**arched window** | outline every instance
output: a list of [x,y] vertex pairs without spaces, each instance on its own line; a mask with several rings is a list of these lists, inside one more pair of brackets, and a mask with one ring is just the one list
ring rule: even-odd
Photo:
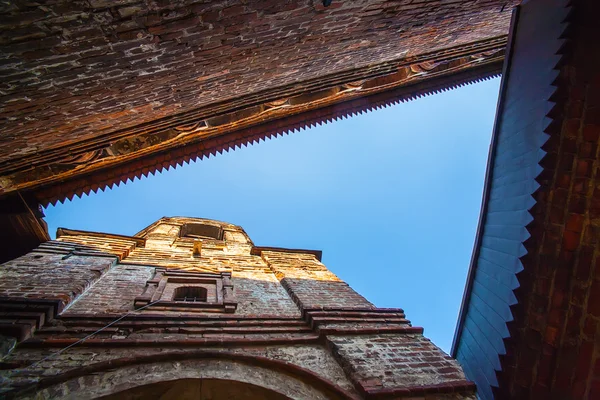
[[173,301],[196,302],[207,302],[207,289],[203,287],[185,286],[174,289]]

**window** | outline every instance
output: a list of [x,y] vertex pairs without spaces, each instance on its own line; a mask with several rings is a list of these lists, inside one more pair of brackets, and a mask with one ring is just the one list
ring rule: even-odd
[[146,307],[157,310],[188,312],[217,312],[234,313],[237,307],[237,302],[234,296],[230,272],[212,273],[199,273],[176,270],[169,270],[162,268],[156,268],[154,277],[147,282],[143,293],[134,299],[134,308]]
[[202,239],[223,240],[223,231],[221,227],[217,226],[195,223],[190,223],[182,225],[180,237],[185,238]]
[[174,292],[173,301],[196,302],[207,302],[207,289],[203,287],[187,287],[185,286],[176,288]]

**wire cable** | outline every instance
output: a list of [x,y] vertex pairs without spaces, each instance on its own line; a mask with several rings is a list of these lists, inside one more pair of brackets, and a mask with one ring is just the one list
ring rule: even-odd
[[31,364],[19,370],[24,370],[32,368],[48,360],[65,352],[71,348],[75,346],[84,342],[93,336],[99,333],[113,325],[122,320],[128,316],[133,315],[138,312],[152,305],[159,303],[162,300],[157,300],[131,312],[129,312],[120,317],[101,328],[94,332],[79,340],[56,352],[51,354],[44,358]]

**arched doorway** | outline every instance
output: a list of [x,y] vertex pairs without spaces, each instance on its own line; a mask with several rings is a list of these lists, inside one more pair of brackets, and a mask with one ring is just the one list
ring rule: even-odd
[[207,400],[234,399],[249,400],[256,399],[279,400],[295,399],[332,400],[357,399],[356,395],[310,371],[290,363],[258,356],[244,355],[227,352],[201,352],[173,353],[112,360],[69,371],[64,374],[43,380],[35,387],[29,387],[14,394],[18,399],[63,399],[67,400],[92,399],[114,400],[155,399],[159,400],[182,399]]
[[177,380],[156,383],[137,387],[99,398],[105,400],[235,400],[253,400],[257,399],[274,400],[286,400],[291,399],[284,395],[268,389],[251,384],[237,381],[217,379],[181,379]]

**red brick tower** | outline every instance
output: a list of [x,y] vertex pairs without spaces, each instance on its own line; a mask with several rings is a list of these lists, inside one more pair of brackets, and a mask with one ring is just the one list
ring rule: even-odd
[[200,159],[327,122],[489,78],[501,73],[512,8],[520,0],[335,0],[326,8],[321,0],[175,0],[102,0],[37,2],[16,0],[0,4],[0,224],[0,240],[7,249],[0,253],[0,263],[22,255],[49,239],[37,206],[53,204]]
[[4,264],[0,270],[2,362],[2,394],[9,398],[212,399],[217,398],[259,399],[434,398],[475,398],[475,386],[466,380],[459,364],[422,336],[423,329],[411,326],[401,309],[378,309],[322,265],[319,251],[256,247],[240,227],[216,221],[190,218],[163,218],[133,237],[60,229],[57,240],[45,243],[26,255]]

